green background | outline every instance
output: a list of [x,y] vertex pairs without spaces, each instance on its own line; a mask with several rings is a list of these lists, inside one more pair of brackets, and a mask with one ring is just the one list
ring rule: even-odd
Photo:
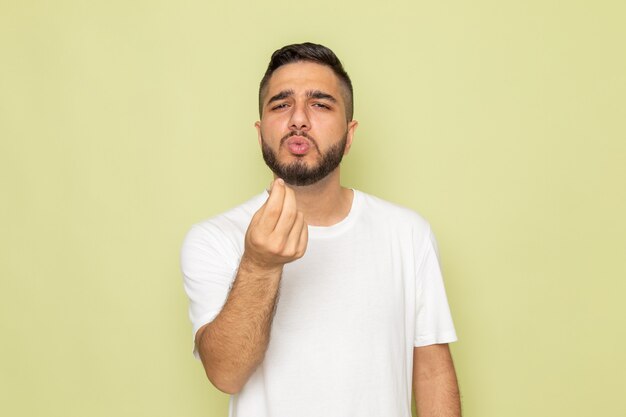
[[257,118],[257,87],[272,51],[286,44],[308,40],[328,45],[342,58],[355,86],[355,118],[360,121],[353,148],[343,167],[344,184],[412,208],[429,220],[438,238],[448,294],[460,341],[452,345],[466,417],[624,416],[626,317],[626,183],[626,7],[622,1],[384,1],[253,2],[169,1],[72,1],[0,1],[0,326],[0,414],[4,416],[226,416],[227,396],[212,388],[191,353],[192,338],[179,264],[181,240],[192,224],[241,203],[264,188],[271,178],[261,159],[253,123]]

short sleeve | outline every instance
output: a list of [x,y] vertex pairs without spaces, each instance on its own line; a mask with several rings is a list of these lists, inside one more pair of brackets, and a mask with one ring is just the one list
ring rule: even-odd
[[[184,288],[189,300],[189,317],[192,323],[194,340],[197,332],[202,326],[212,321],[222,309],[237,272],[239,257],[232,245],[225,237],[220,229],[209,223],[193,226],[184,239],[181,251],[181,266],[184,282]],[[199,357],[194,342],[194,356]]]
[[414,347],[454,342],[457,338],[448,303],[441,270],[435,237],[429,229],[428,236],[424,248],[425,252],[417,270],[416,313],[416,322]]

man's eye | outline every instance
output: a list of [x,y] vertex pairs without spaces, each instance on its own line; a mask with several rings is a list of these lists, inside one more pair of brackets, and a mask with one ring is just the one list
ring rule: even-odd
[[272,110],[276,110],[284,108],[288,106],[286,103],[280,103],[282,104],[278,104],[272,107]]
[[331,108],[327,105],[322,103],[314,103],[314,106],[317,107],[323,108],[325,109],[329,109]]

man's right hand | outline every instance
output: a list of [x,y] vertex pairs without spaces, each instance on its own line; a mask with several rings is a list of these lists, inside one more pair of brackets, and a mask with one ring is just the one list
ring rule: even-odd
[[238,272],[223,308],[213,321],[200,328],[196,334],[196,344],[208,378],[219,389],[232,395],[240,391],[263,358],[268,345],[271,324],[276,306],[277,295],[282,271],[284,264],[302,257],[306,249],[308,237],[308,229],[301,212],[297,211],[294,191],[285,186],[283,180],[279,179],[273,183],[267,202],[254,214],[246,233],[244,253],[240,262]]
[[303,213],[297,210],[294,191],[285,185],[283,180],[279,178],[274,181],[270,190],[270,195],[265,203],[253,216],[245,236],[245,250],[241,262],[252,267],[270,272],[282,269],[283,265],[302,257],[306,250],[308,239],[308,227],[304,220]]

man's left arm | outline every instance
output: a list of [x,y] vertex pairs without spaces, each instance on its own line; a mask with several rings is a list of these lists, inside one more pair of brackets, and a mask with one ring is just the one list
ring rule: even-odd
[[413,389],[418,417],[461,417],[460,395],[454,366],[448,344],[435,344],[427,346],[414,347],[413,370]]

